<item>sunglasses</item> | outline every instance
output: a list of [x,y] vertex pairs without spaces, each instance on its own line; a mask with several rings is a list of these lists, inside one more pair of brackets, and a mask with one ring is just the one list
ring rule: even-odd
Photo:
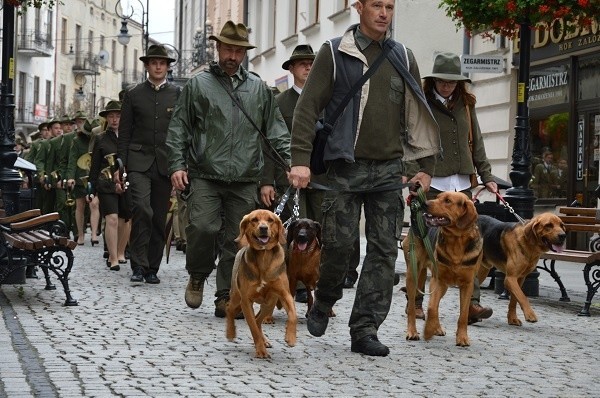
[[442,85],[452,86],[457,85],[458,82],[456,81],[452,81],[440,79],[434,79],[435,83]]

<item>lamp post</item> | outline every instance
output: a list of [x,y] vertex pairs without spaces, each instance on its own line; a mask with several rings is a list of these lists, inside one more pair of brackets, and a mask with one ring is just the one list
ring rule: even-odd
[[[130,9],[130,13],[127,14],[122,11],[122,13],[119,12],[119,7],[122,0],[118,0],[115,6],[115,14],[122,19],[121,24],[120,32],[117,37],[118,42],[123,45],[127,45],[129,43],[131,36],[128,31],[128,21],[133,15],[135,11],[133,6],[129,5]],[[137,0],[142,9],[142,47],[144,51],[144,54],[147,54],[149,43],[148,16],[149,4],[149,0],[146,0],[145,8],[141,0]],[[146,78],[146,71],[144,71],[144,78]]]
[[14,164],[18,156],[14,150],[15,142],[14,140],[15,136],[14,113],[15,108],[13,88],[14,71],[15,65],[13,56],[14,54],[14,47],[15,7],[4,2],[3,8],[2,53],[2,78],[0,92],[0,188],[2,191],[2,198],[6,215],[11,215],[18,212],[21,179],[19,173],[13,169]]
[[528,185],[531,179],[530,127],[529,122],[528,97],[529,72],[531,37],[530,22],[527,16],[520,25],[519,38],[519,62],[518,79],[517,102],[517,110],[514,145],[511,164],[512,168],[509,174],[513,187],[506,190],[505,200],[514,208],[516,213],[525,218],[529,219],[533,217],[533,213],[535,197],[532,190]]

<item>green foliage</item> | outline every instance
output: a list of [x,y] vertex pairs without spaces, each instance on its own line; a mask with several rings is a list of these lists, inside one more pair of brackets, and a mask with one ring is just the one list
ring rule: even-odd
[[440,0],[439,7],[446,11],[446,15],[456,22],[457,29],[463,27],[469,32],[481,32],[490,31],[510,37],[514,37],[518,30],[520,24],[526,21],[533,27],[546,28],[552,24],[556,19],[561,19],[567,30],[575,30],[576,25],[587,27],[597,24],[597,19],[600,14],[600,0]]

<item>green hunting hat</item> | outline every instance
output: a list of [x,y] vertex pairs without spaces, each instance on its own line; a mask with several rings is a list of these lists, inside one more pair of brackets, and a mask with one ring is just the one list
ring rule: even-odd
[[47,122],[47,127],[50,129],[54,124],[58,124],[62,123],[61,119],[55,117],[51,119]]
[[47,128],[48,126],[48,121],[45,121],[41,123],[38,126],[38,131],[40,131],[44,128]]
[[307,59],[314,60],[316,55],[310,45],[304,44],[306,45],[299,45],[295,47],[290,58],[282,64],[282,69],[288,70],[291,63],[296,60],[303,59]]
[[239,46],[249,49],[255,48],[255,46],[251,45],[248,40],[248,31],[245,25],[241,23],[236,24],[230,20],[225,23],[222,29],[220,35],[210,35],[209,38],[211,40],[215,40],[227,44]]
[[470,79],[461,74],[461,62],[459,56],[453,53],[446,52],[444,53],[440,53],[435,56],[432,74],[422,77],[425,78],[435,78],[452,81],[465,81],[471,83]]
[[99,114],[101,117],[105,117],[109,112],[114,111],[121,111],[121,101],[112,100],[107,103],[107,104],[104,110],[100,111]]
[[72,123],[72,118],[67,114],[65,114],[61,117],[60,122],[61,123],[63,124],[70,123],[68,124]]
[[87,118],[86,114],[82,111],[80,110],[75,113],[72,119],[72,121],[75,121],[77,119],[87,119]]
[[93,124],[93,120],[91,119],[87,119],[87,117],[83,125],[82,130],[83,133],[88,136],[92,134]]
[[175,59],[169,56],[167,49],[164,45],[151,45],[148,49],[146,55],[139,57],[139,59],[145,63],[149,61],[150,58],[154,58],[165,59],[170,63],[175,62]]
[[96,127],[100,126],[100,120],[99,118],[95,118],[91,120],[91,127],[92,129]]

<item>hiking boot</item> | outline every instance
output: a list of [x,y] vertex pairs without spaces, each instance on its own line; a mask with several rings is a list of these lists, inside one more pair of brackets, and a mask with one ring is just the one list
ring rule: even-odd
[[381,343],[378,339],[376,335],[368,335],[364,337],[351,343],[351,351],[357,353],[361,353],[370,356],[387,356],[390,352],[388,347]]
[[317,309],[316,305],[313,305],[307,315],[307,328],[310,334],[316,337],[319,337],[323,335],[327,329],[329,318],[328,314]]
[[488,307],[484,307],[478,304],[471,304],[469,307],[469,313],[468,324],[472,324],[491,317],[493,313],[492,309]]
[[[226,317],[226,311],[227,305],[229,301],[229,295],[225,294],[215,300],[215,317],[224,318]],[[236,314],[235,319],[244,319],[244,315],[241,311]]]
[[206,278],[202,278],[198,279],[190,276],[190,278],[186,288],[185,295],[185,301],[188,307],[194,309],[198,308],[202,304],[203,298],[203,291],[204,285]]

